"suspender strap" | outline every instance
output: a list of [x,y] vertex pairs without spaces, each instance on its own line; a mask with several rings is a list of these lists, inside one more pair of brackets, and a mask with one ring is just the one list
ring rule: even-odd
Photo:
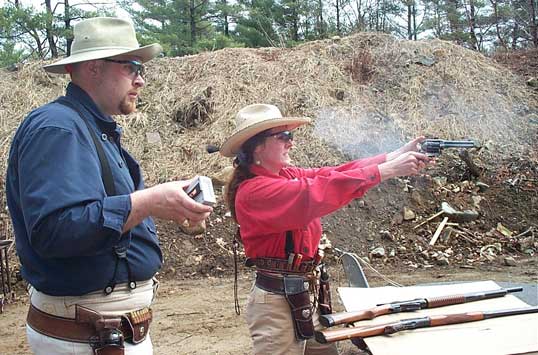
[[96,133],[80,110],[75,104],[64,98],[60,98],[55,101],[58,103],[68,107],[77,112],[79,116],[85,124],[95,145],[100,163],[101,169],[101,175],[105,190],[108,196],[112,196],[116,195],[115,187],[114,185],[113,178],[109,162],[106,156],[102,145],[97,137]]
[[294,252],[293,234],[292,231],[286,231],[286,236],[285,251],[285,255],[288,256],[290,256],[288,255]]

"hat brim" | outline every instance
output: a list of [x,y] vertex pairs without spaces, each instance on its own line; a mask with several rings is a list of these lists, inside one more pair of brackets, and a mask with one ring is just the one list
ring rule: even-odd
[[286,117],[282,118],[279,118],[267,120],[254,124],[233,133],[224,143],[219,150],[221,154],[226,157],[232,157],[236,155],[245,141],[259,133],[272,128],[282,126],[288,126],[288,130],[292,130],[304,124],[309,123],[312,119],[305,117]]
[[110,48],[98,50],[93,50],[81,53],[77,53],[56,62],[42,67],[48,72],[59,74],[66,74],[67,72],[65,65],[77,63],[91,60],[95,60],[112,57],[120,55],[130,55],[140,57],[141,62],[144,63],[154,58],[162,52],[162,48],[159,44],[156,43],[135,49],[117,48],[112,49]]

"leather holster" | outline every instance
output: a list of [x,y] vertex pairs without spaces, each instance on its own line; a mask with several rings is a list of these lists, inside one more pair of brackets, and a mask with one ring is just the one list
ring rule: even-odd
[[305,278],[298,276],[289,276],[283,276],[284,292],[285,297],[290,307],[292,317],[294,324],[296,338],[299,340],[305,340],[314,337],[313,313],[313,309],[308,288],[305,285]]

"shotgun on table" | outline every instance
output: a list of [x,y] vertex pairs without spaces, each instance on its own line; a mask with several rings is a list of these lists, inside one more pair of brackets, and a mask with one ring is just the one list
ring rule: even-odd
[[326,330],[315,332],[315,337],[318,342],[323,343],[329,343],[342,340],[357,338],[363,338],[391,334],[406,330],[455,324],[478,321],[494,318],[508,316],[533,313],[538,313],[538,306],[532,307],[482,312],[478,311],[454,314],[439,315],[417,318],[406,319],[384,324],[360,327],[352,327]]
[[475,292],[434,297],[420,298],[404,301],[399,301],[383,304],[379,304],[375,307],[363,310],[356,311],[335,313],[331,314],[321,315],[319,321],[323,326],[328,327],[340,324],[351,323],[362,320],[369,320],[381,315],[404,312],[409,312],[427,308],[434,308],[476,301],[504,296],[510,293],[523,291],[521,287],[505,288],[497,290]]

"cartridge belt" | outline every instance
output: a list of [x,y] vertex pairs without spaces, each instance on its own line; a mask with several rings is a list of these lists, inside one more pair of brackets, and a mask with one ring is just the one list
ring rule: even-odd
[[258,270],[264,270],[272,272],[280,273],[301,274],[305,274],[310,273],[314,270],[317,265],[315,265],[313,260],[302,262],[294,267],[292,263],[291,265],[288,260],[284,259],[272,258],[248,258],[245,263],[246,266],[249,267],[255,266]]
[[[263,290],[277,294],[285,295],[285,289],[283,276],[275,275],[269,275],[262,272],[256,272],[256,278],[255,285]],[[310,284],[314,282],[315,278],[311,273],[310,275],[301,276],[303,277],[305,284],[304,286],[307,291],[309,288]],[[292,277],[298,277],[297,275]]]
[[[82,343],[90,343],[90,339],[96,335],[96,329],[91,323],[81,323],[73,319],[52,315],[44,312],[31,305],[27,317],[27,322],[30,327],[37,332],[47,336],[66,341]],[[149,325],[152,319],[152,312],[150,308],[146,308],[121,315],[111,316],[102,316],[104,321],[121,319],[121,322],[117,329],[122,332],[124,339],[129,342],[136,344],[143,341],[148,332]]]

